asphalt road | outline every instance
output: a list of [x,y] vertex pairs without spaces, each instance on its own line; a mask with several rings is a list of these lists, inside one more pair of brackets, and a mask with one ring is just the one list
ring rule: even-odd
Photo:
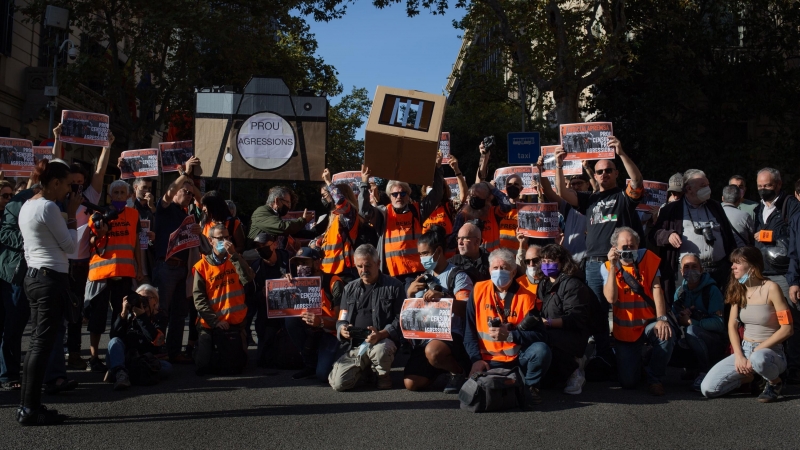
[[460,410],[456,396],[442,394],[444,379],[438,380],[435,391],[409,392],[402,389],[402,368],[393,370],[394,389],[382,392],[369,387],[341,394],[314,380],[294,381],[289,370],[270,376],[267,370],[250,367],[241,376],[197,378],[191,366],[176,366],[172,377],[158,385],[115,392],[97,373],[69,372],[81,383],[77,390],[43,398],[44,403],[72,417],[65,425],[44,428],[20,427],[12,419],[19,400],[19,392],[0,391],[0,446],[7,449],[34,448],[346,448],[440,448],[621,448],[797,448],[800,444],[800,386],[788,386],[781,402],[761,405],[751,396],[737,395],[709,401],[688,390],[689,382],[679,380],[679,371],[671,369],[665,382],[667,396],[658,398],[649,395],[644,385],[638,391],[623,391],[611,383],[587,383],[581,396],[569,396],[557,391],[543,391],[544,401],[535,411],[474,414]]

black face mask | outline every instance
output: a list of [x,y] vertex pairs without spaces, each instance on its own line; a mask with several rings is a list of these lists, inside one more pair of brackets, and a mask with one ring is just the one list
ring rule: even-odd
[[267,246],[256,249],[259,255],[260,255],[262,259],[266,260],[270,259],[273,253],[271,247]]
[[512,199],[518,199],[520,195],[520,188],[514,185],[507,185],[506,188],[507,196]]
[[759,188],[758,193],[761,199],[768,202],[773,200],[776,196],[776,192],[775,190],[767,189],[760,189]]
[[325,209],[330,209],[332,203],[325,198],[322,198],[321,201],[322,204]]
[[285,216],[289,211],[289,207],[285,205],[281,206],[280,206],[277,211],[277,214],[281,217]]
[[484,208],[486,204],[486,200],[484,199],[479,198],[475,197],[470,197],[469,201],[469,205],[472,209],[479,210]]

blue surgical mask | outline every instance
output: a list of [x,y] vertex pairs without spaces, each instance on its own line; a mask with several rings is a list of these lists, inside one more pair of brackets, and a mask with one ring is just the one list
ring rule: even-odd
[[224,253],[225,251],[224,241],[222,240],[218,240],[216,244],[216,249],[218,253]]
[[424,269],[429,271],[434,269],[438,261],[439,260],[434,260],[433,255],[428,255],[430,256],[420,256],[421,262],[421,263]]
[[493,283],[496,287],[501,288],[505,287],[510,283],[511,279],[511,273],[506,270],[499,269],[497,270],[491,271],[490,275]]
[[738,279],[738,282],[741,284],[746,284],[750,277],[750,272],[749,272],[747,273]]

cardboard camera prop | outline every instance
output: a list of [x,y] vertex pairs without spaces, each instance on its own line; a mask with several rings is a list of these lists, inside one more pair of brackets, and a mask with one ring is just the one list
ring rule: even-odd
[[434,165],[438,148],[446,100],[444,96],[415,91],[378,86],[374,98],[365,133],[365,164],[374,176],[422,185],[431,185],[433,181]]
[[324,170],[327,138],[328,102],[325,97],[297,95],[291,95],[288,88],[281,78],[260,78],[254,77],[249,80],[242,93],[230,92],[217,92],[213,89],[201,89],[196,95],[195,129],[194,142],[196,155],[201,161],[205,176],[213,178],[260,179],[306,181],[321,181],[321,175]]

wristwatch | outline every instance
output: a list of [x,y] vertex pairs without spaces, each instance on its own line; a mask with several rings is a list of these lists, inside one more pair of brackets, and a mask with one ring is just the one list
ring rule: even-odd
[[658,322],[659,321],[668,322],[668,319],[666,315],[662,315],[662,316],[657,317]]
[[513,335],[510,331],[505,341],[509,343],[513,343]]

